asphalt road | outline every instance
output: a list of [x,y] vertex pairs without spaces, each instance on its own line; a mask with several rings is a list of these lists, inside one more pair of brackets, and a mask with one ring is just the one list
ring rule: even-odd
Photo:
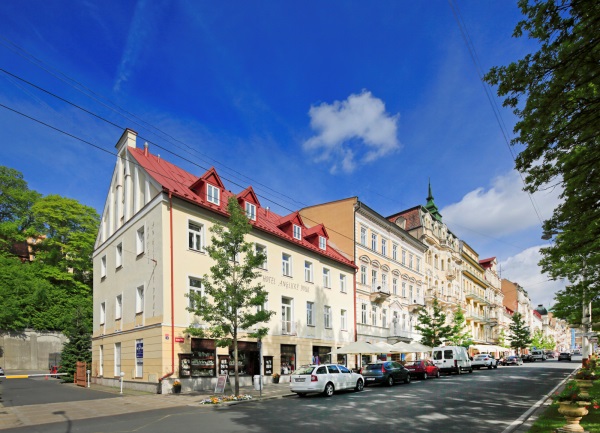
[[387,387],[373,386],[360,393],[348,392],[339,393],[330,398],[320,396],[294,397],[219,407],[191,407],[168,409],[117,416],[49,424],[26,428],[3,430],[3,432],[86,433],[119,432],[161,433],[171,431],[248,432],[393,432],[397,431],[420,432],[500,433],[558,384],[576,367],[577,363],[549,361],[523,365],[476,371],[472,374],[455,375]]

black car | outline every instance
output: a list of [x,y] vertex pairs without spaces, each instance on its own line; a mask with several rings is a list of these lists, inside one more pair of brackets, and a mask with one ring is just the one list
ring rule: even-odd
[[410,375],[410,371],[401,364],[393,361],[384,361],[386,362],[381,362],[369,364],[363,369],[362,374],[365,380],[365,386],[373,384],[384,384],[391,386],[395,383],[399,382],[410,383],[411,378]]
[[571,361],[571,354],[567,352],[561,352],[558,357],[558,361],[564,361],[562,360]]

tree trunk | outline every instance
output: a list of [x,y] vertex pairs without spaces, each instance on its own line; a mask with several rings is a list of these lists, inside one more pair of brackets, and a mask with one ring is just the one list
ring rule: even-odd
[[235,382],[234,389],[234,395],[239,395],[239,381],[238,360],[238,345],[237,334],[235,334],[233,339],[234,347],[234,378],[235,376],[234,384]]

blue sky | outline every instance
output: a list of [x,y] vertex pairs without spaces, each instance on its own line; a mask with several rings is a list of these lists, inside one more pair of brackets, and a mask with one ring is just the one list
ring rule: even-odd
[[[110,124],[0,71],[0,103],[90,143],[86,144],[0,106],[0,164],[21,170],[30,187],[44,194],[61,194],[102,211],[115,159],[113,147],[126,126],[150,143],[150,150],[198,175],[214,165],[234,193],[252,184],[263,203],[282,215],[305,206],[355,196],[384,216],[424,203],[430,178],[436,203],[451,229],[479,252],[481,258],[497,256],[503,276],[523,285],[535,304],[552,305],[553,294],[564,283],[550,282],[538,270],[541,219],[549,218],[558,201],[558,191],[533,196],[537,211],[525,193],[500,124],[511,139],[515,118],[495,96],[489,100],[449,2],[440,0],[424,2],[378,1],[228,1],[32,1],[6,0],[0,3],[0,68],[77,105],[117,125]],[[522,18],[515,2],[452,0],[475,50],[480,71],[518,59],[536,48],[530,40],[511,38],[516,22]],[[494,114],[492,103],[500,109],[501,123]]]

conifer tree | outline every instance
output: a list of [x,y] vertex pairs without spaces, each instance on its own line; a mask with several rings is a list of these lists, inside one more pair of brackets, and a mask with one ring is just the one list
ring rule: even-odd
[[532,340],[529,328],[526,326],[521,314],[517,312],[515,312],[512,317],[512,322],[509,326],[511,342],[510,344],[511,348],[516,349],[518,354],[521,354],[522,350],[530,345]]
[[61,360],[59,373],[67,373],[67,375],[62,377],[62,382],[73,382],[76,369],[77,361],[85,362],[90,370],[92,360],[91,347],[91,336],[92,332],[90,320],[91,312],[85,312],[82,307],[78,307],[74,310],[72,325],[65,333],[69,341],[63,347],[61,354]]
[[453,316],[453,324],[449,340],[453,346],[463,346],[468,348],[473,342],[470,332],[466,328],[466,320],[462,310],[459,306]]
[[446,316],[443,312],[438,302],[437,297],[434,297],[431,315],[424,309],[420,310],[418,316],[418,324],[414,327],[422,334],[421,343],[428,346],[433,347],[440,346],[442,342],[449,340],[452,334],[452,326],[446,324]]

